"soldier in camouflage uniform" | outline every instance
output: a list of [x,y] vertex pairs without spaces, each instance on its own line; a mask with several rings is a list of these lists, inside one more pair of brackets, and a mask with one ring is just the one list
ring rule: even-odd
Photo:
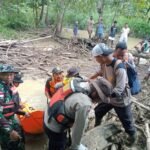
[[16,72],[13,66],[1,64],[0,67],[0,143],[2,150],[24,150],[25,148],[24,136],[22,130],[20,126],[17,122],[14,117],[15,111],[15,105],[12,98],[12,93],[9,86],[13,79],[14,73]]

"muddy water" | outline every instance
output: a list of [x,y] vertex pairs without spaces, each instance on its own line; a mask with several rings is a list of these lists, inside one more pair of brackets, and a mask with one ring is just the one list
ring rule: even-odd
[[[27,102],[28,103],[33,107],[40,110],[44,110],[44,109],[46,106],[47,102],[46,98],[44,94],[44,90],[45,80],[40,80],[40,79],[38,80],[24,80],[24,83],[20,85],[20,87],[18,89],[19,92],[23,102]],[[47,139],[46,135],[42,134],[40,135],[26,135],[26,150],[43,150],[45,145],[47,141]]]
[[[128,40],[128,47],[129,49],[133,49],[133,48],[137,43],[141,41],[141,39],[129,37]],[[65,29],[67,28],[63,29],[62,35],[65,37],[69,37],[69,38],[73,37],[73,34],[72,29]],[[88,36],[88,35],[87,31],[83,30],[79,30],[78,33],[78,37],[87,38]],[[116,39],[117,37],[117,41],[119,39],[119,35],[117,35]],[[92,35],[93,37],[95,33],[93,33]]]
[[[47,102],[46,98],[44,94],[44,87],[46,79],[42,79],[34,80],[28,77],[26,80],[26,74],[24,78],[24,83],[20,85],[19,90],[18,88],[22,101],[29,103],[32,106],[37,109],[44,110],[44,109],[46,106]],[[43,134],[41,135],[32,136],[30,135],[26,135],[26,150],[44,150],[44,146],[46,142],[47,137]],[[41,47],[44,49],[45,48],[50,48],[51,51],[51,48],[55,48],[61,45],[55,42],[50,38],[43,41],[37,41],[29,45],[30,46],[34,46],[36,51],[36,48]],[[140,39],[130,38],[129,39],[129,48],[133,48],[134,45],[140,41]],[[64,30],[63,35],[72,37],[72,32],[67,30]],[[87,37],[87,32],[85,31],[79,31],[79,36],[82,37]],[[83,70],[85,71],[89,70],[87,69]],[[85,64],[84,61],[83,63]],[[81,65],[82,67],[82,64]]]
[[45,107],[47,103],[46,98],[44,94],[44,90],[45,80],[39,79],[38,81],[36,80],[25,80],[23,84],[20,84],[19,88],[18,88],[20,96],[21,96],[23,102],[26,102],[30,104],[34,107],[38,109],[40,109],[44,110]]

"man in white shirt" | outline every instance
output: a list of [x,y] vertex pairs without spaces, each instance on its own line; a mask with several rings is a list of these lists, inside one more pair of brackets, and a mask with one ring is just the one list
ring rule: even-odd
[[122,32],[120,37],[119,42],[125,42],[127,45],[128,37],[128,36],[130,32],[130,27],[129,29],[127,22],[124,27],[123,27],[121,32]]
[[89,39],[91,39],[91,35],[92,37],[94,23],[93,17],[92,15],[88,21],[87,25],[87,29],[89,37]]

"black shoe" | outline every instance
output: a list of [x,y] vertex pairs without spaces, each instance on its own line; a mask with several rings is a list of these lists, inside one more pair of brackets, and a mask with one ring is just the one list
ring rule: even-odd
[[137,134],[136,133],[132,135],[129,135],[127,139],[126,144],[128,147],[132,147],[135,143],[137,139]]
[[101,120],[99,121],[100,120],[96,120],[95,123],[94,127],[95,125],[95,127],[101,125]]

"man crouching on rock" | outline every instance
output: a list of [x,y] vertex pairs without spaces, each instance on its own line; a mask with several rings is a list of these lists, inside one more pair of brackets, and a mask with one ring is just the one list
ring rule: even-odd
[[44,116],[44,128],[49,140],[48,150],[65,150],[67,142],[67,129],[72,128],[72,132],[71,143],[69,149],[70,150],[89,150],[84,145],[80,143],[84,130],[89,111],[90,111],[92,103],[96,103],[101,101],[101,99],[109,97],[112,91],[112,87],[110,83],[102,77],[100,78],[90,82],[86,82],[81,79],[76,79],[78,78],[73,79],[70,83],[65,86],[61,88],[55,93],[50,102]]

